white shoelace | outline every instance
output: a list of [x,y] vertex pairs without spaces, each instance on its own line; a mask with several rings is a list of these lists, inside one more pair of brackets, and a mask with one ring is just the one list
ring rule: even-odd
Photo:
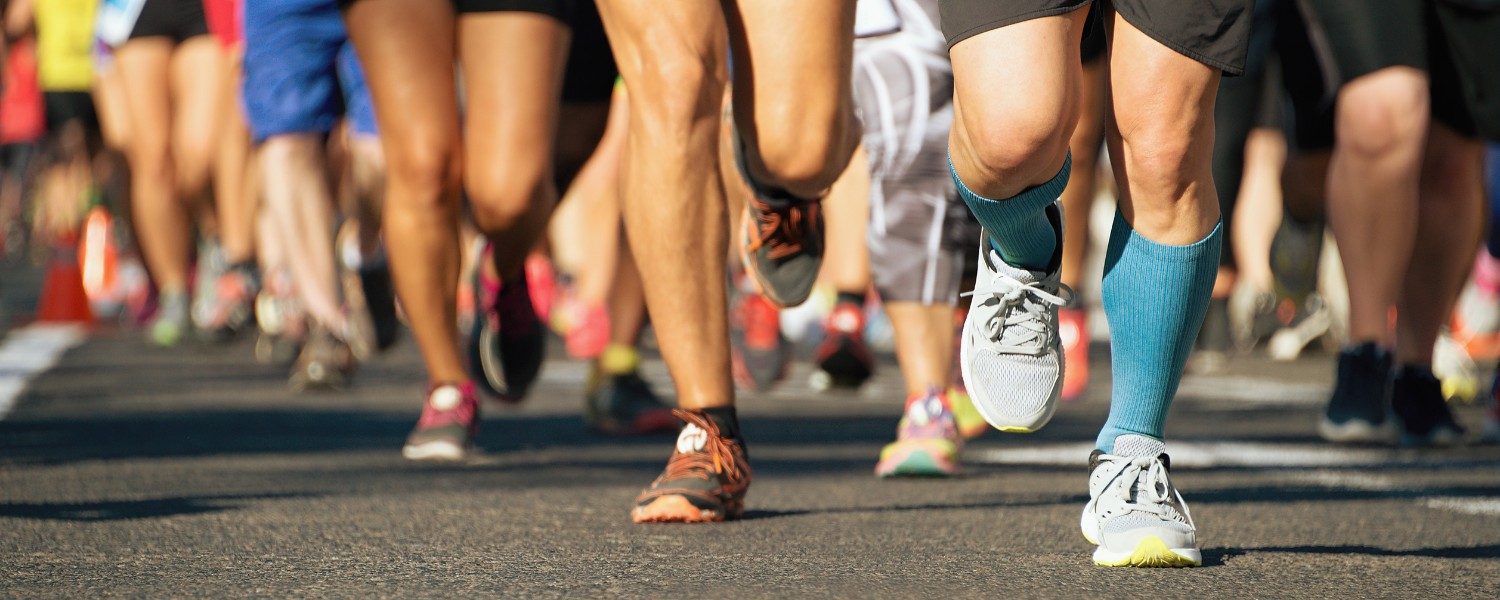
[[1067,304],[1074,292],[1065,285],[1059,284],[1059,294],[1052,294],[1042,287],[1042,282],[1024,283],[1002,272],[995,272],[989,291],[981,292],[977,290],[961,294],[962,297],[989,295],[981,300],[981,306],[994,309],[983,325],[985,336],[997,343],[996,350],[1002,353],[1040,355],[1046,351],[1051,334],[1051,322],[1046,304],[1060,307]]
[[1167,469],[1164,463],[1156,457],[1140,457],[1126,458],[1122,457],[1115,461],[1117,471],[1113,478],[1112,491],[1124,502],[1123,509],[1127,511],[1136,511],[1154,515],[1164,520],[1183,521],[1192,526],[1191,516],[1187,513],[1186,505],[1177,497],[1177,505],[1182,507],[1183,514],[1179,517],[1172,503],[1174,491],[1169,482]]

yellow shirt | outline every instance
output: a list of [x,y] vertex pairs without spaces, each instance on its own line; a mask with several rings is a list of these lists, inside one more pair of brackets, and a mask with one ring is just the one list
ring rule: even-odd
[[39,84],[44,91],[87,91],[92,87],[93,71],[92,51],[95,15],[99,0],[36,0],[35,9]]

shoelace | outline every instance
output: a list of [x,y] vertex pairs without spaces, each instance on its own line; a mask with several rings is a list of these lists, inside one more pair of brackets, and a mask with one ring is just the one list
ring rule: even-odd
[[722,436],[717,426],[709,418],[697,413],[680,409],[674,409],[673,414],[705,431],[707,435],[705,446],[701,451],[689,452],[675,452],[670,459],[660,480],[667,481],[690,478],[709,479],[716,473],[721,474],[729,483],[737,483],[743,479],[744,475],[739,467],[734,445],[731,441]]
[[1042,282],[1024,283],[1004,273],[995,272],[990,292],[981,292],[977,289],[960,295],[964,297],[989,295],[980,302],[982,307],[993,308],[993,312],[984,324],[985,336],[997,343],[1000,353],[1040,355],[1046,348],[1046,342],[1050,337],[1051,324],[1043,305],[1049,304],[1060,307],[1066,305],[1073,294],[1072,289],[1059,283],[1059,294],[1052,294],[1042,287]]
[[455,424],[468,426],[472,425],[475,415],[476,403],[468,401],[467,397],[461,398],[457,406],[448,410],[441,410],[431,405],[429,391],[429,401],[425,403],[418,424],[419,429]]
[[758,237],[751,241],[751,249],[768,248],[767,255],[770,259],[777,260],[796,254],[803,249],[804,229],[820,217],[820,205],[816,202],[774,208],[753,199],[754,204]]
[[[1166,467],[1162,461],[1155,457],[1141,457],[1123,458],[1117,460],[1119,470],[1114,478],[1113,490],[1124,503],[1124,510],[1143,512],[1167,520],[1177,521],[1176,512],[1171,503],[1173,494]],[[1191,516],[1185,513],[1186,508],[1183,504],[1183,516],[1191,526]]]

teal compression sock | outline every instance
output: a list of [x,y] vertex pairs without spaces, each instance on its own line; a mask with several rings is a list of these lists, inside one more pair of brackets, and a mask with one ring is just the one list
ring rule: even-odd
[[1117,211],[1107,250],[1102,287],[1103,304],[1110,328],[1113,384],[1109,417],[1096,442],[1097,448],[1107,453],[1113,452],[1117,436],[1135,434],[1162,440],[1167,411],[1176,392],[1187,357],[1204,319],[1220,259],[1222,224],[1217,225],[1203,240],[1184,246],[1162,245],[1139,235]]
[[990,236],[990,243],[1004,261],[1014,267],[1032,270],[1044,270],[1050,267],[1060,242],[1060,235],[1046,215],[1046,208],[1055,203],[1066,186],[1070,175],[1071,157],[1069,153],[1059,172],[1049,181],[1025,190],[1011,198],[996,200],[980,196],[962,182],[952,164],[951,157],[949,163],[950,173],[961,197]]

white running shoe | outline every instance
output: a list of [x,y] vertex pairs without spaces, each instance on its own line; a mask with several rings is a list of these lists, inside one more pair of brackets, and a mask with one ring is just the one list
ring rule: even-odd
[[[1196,542],[1196,530],[1186,504],[1168,478],[1168,458],[1162,453],[1145,456],[1116,456],[1096,450],[1090,457],[1090,500],[1083,510],[1081,525],[1084,536],[1098,546],[1092,557],[1098,566],[1169,567],[1201,566],[1201,553]],[[1165,449],[1163,443],[1144,436],[1126,435],[1117,439],[1116,445],[1127,444]]]
[[987,232],[982,232],[978,274],[971,302],[961,335],[960,362],[963,377],[975,407],[991,425],[1002,431],[1027,434],[1041,428],[1052,418],[1059,401],[1064,378],[1064,363],[1058,327],[1058,312],[1072,294],[1060,281],[1058,272],[1044,273],[1009,266],[990,246]]

